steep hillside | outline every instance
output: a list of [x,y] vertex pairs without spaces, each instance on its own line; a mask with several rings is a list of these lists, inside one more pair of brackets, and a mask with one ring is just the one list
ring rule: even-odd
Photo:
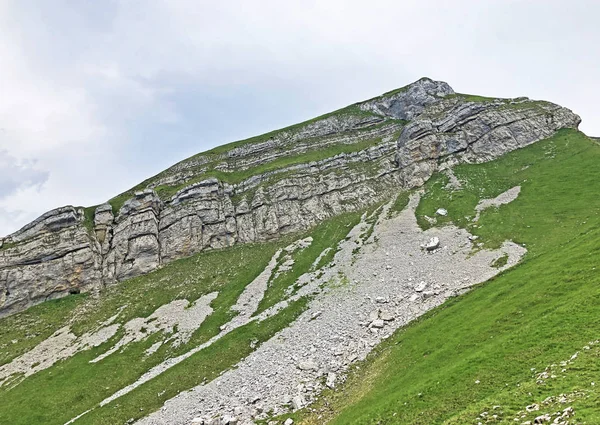
[[424,80],[298,125],[231,144],[189,158],[96,208],[65,207],[48,213],[0,243],[0,424],[206,425],[277,424],[446,424],[525,423],[594,424],[600,422],[599,399],[595,387],[600,382],[597,307],[599,294],[596,259],[600,250],[599,143],[577,131],[579,116],[555,104],[527,99],[492,99],[454,93],[446,83]]
[[525,98],[505,100],[455,94],[446,83],[422,79],[413,84],[307,122],[261,136],[217,148],[184,161],[100,206],[87,208],[64,207],[47,213],[29,225],[0,241],[0,316],[13,313],[43,301],[76,293],[97,290],[109,284],[146,273],[172,261],[205,250],[274,239],[283,235],[305,230],[326,219],[344,212],[358,211],[387,197],[392,192],[421,185],[438,169],[463,161],[485,161],[553,134],[558,129],[566,127],[577,128],[580,118],[568,110],[547,102],[532,101]]
[[[524,423],[600,424],[600,394],[596,386],[600,381],[598,362],[600,355],[598,309],[600,298],[600,277],[597,270],[600,250],[600,201],[598,197],[600,146],[579,132],[562,131],[552,138],[489,163],[480,165],[460,165],[453,170],[461,188],[449,188],[447,176],[440,174],[428,181],[417,215],[423,227],[433,226],[424,218],[433,216],[441,205],[449,211],[446,217],[437,216],[437,226],[452,222],[478,235],[483,247],[493,247],[508,238],[527,247],[528,253],[519,266],[505,272],[473,291],[449,302],[396,333],[379,347],[353,374],[345,385],[330,392],[318,403],[315,412],[305,412],[300,423],[365,424],[454,424]],[[510,204],[484,211],[477,222],[473,222],[475,207],[481,198],[492,198],[517,184],[522,188],[518,198]],[[550,420],[534,420],[549,414]]]

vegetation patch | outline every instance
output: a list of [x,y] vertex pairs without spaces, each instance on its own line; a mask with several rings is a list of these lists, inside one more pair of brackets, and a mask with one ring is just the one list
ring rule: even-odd
[[[272,172],[296,165],[316,162],[342,154],[347,154],[359,152],[382,143],[382,138],[374,138],[360,141],[352,144],[337,144],[315,149],[296,155],[280,157],[272,161],[261,164],[257,166],[232,172],[221,171],[212,169],[205,172],[184,183],[172,186],[168,185],[157,186],[155,189],[160,198],[164,201],[171,199],[175,194],[186,187],[212,177],[229,184],[237,184],[253,176]],[[393,137],[398,137],[401,130],[397,130]]]
[[[0,320],[0,362],[6,363],[34,347],[68,322],[77,336],[94,330],[116,314],[115,323],[123,324],[137,317],[147,317],[159,307],[180,298],[193,302],[204,295],[218,290],[218,296],[211,304],[213,312],[192,335],[188,342],[177,346],[164,344],[150,356],[146,354],[148,349],[165,338],[163,334],[156,333],[141,341],[131,343],[95,364],[89,362],[111,347],[124,336],[123,328],[112,338],[100,346],[77,354],[25,379],[17,385],[0,387],[0,423],[13,425],[39,423],[60,425],[94,406],[120,389],[136,381],[144,373],[168,358],[176,357],[207,341],[221,331],[221,327],[236,315],[231,309],[246,286],[261,273],[277,250],[300,238],[312,236],[314,241],[309,248],[294,252],[294,267],[273,281],[260,307],[262,311],[285,297],[287,288],[293,285],[298,276],[310,270],[319,254],[328,247],[334,248],[358,221],[362,213],[356,212],[335,217],[300,235],[289,235],[274,242],[240,245],[225,249],[203,252],[191,257],[175,261],[149,274],[124,281],[106,289],[100,298],[91,298],[86,293],[44,303],[12,316]],[[171,369],[103,408],[97,408],[76,423],[110,424],[124,423],[132,417],[139,418],[160,407],[164,401],[182,391],[212,379],[244,358],[256,347],[251,341],[265,341],[290,323],[304,310],[307,300],[301,299],[262,323],[252,322],[226,335],[208,348],[197,353]]]
[[150,412],[157,410],[169,399],[174,397],[181,392],[217,378],[222,372],[234,366],[245,357],[252,353],[256,347],[254,343],[261,343],[268,340],[280,330],[285,328],[305,310],[308,300],[304,298],[294,302],[276,315],[261,322],[252,322],[233,331],[205,349],[197,353],[155,378],[124,396],[106,405],[93,411],[76,422],[80,424],[111,425],[118,423],[125,423],[132,418],[137,419],[144,417]]
[[329,251],[321,257],[316,269],[317,269],[330,262],[335,254],[337,246],[347,235],[350,230],[360,221],[361,212],[352,212],[343,214],[320,224],[303,236],[312,236],[313,241],[309,247],[295,252],[293,256],[294,264],[290,270],[281,274],[270,281],[264,297],[261,301],[256,312],[257,315],[270,307],[287,298],[288,294],[295,292],[293,286],[297,279],[303,274],[311,271],[314,263],[319,257],[322,252],[329,248]]
[[92,206],[90,207],[85,207],[83,208],[84,212],[84,217],[83,226],[87,229],[90,234],[94,231],[95,222],[94,224],[95,212],[97,206]]
[[18,243],[16,242],[4,242],[0,248],[0,250],[3,250],[12,248],[18,245]]
[[[434,177],[428,185],[417,214],[433,216],[437,208],[446,208],[451,221],[474,232],[489,246],[497,246],[508,238],[525,245],[529,251],[521,264],[504,272],[467,294],[454,298],[398,331],[374,351],[350,376],[346,384],[325,393],[312,412],[307,410],[295,415],[297,422],[308,424],[427,424],[514,423],[528,404],[540,403],[542,413],[544,400],[564,394],[585,394],[570,398],[567,405],[575,409],[577,423],[600,423],[600,396],[594,384],[600,381],[600,372],[593,349],[585,358],[581,355],[568,367],[551,368],[568,359],[600,335],[597,308],[600,298],[600,276],[596,269],[600,246],[600,201],[595,190],[600,174],[600,147],[576,130],[561,130],[554,137],[508,154],[498,160],[485,164],[459,166],[453,170],[463,184],[463,189],[452,192],[443,189],[442,176]],[[517,185],[522,188],[518,198],[509,204],[485,210],[476,224],[472,222],[475,206],[480,199],[491,198]],[[547,369],[549,378],[539,380],[538,375]]]
[[485,103],[499,101],[506,101],[509,99],[504,99],[493,97],[488,97],[476,95],[460,93],[453,93],[445,97],[448,98],[458,98],[470,102]]
[[507,263],[509,258],[508,254],[505,254],[493,261],[492,266],[493,267],[497,268],[501,268],[505,266]]
[[0,365],[8,363],[14,358],[30,350],[42,341],[46,339],[66,323],[73,314],[75,309],[87,299],[87,295],[81,294],[54,300],[50,300],[32,307],[23,312],[0,319]]
[[391,206],[388,212],[388,218],[393,216],[395,214],[399,213],[405,209],[408,204],[410,198],[411,192],[409,191],[402,191],[398,193],[398,194],[394,202]]

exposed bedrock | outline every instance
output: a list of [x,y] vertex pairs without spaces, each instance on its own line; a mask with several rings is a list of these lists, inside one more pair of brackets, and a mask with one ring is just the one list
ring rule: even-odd
[[81,225],[83,218],[83,210],[72,207],[65,207],[48,212],[29,225],[9,237],[0,253],[0,314],[4,315],[20,311],[31,305],[50,299],[88,290],[97,285],[101,278],[101,258],[97,241],[90,237],[86,228]]
[[[284,234],[301,231],[340,213],[358,210],[390,196],[400,189],[420,186],[436,171],[463,162],[483,162],[550,136],[560,128],[577,128],[580,118],[569,110],[550,103],[520,99],[512,100],[488,99],[473,101],[467,96],[456,95],[446,83],[422,79],[405,88],[353,106],[351,110],[312,121],[293,129],[287,129],[219,153],[199,155],[176,165],[145,185],[146,189],[136,192],[115,211],[110,204],[99,205],[94,211],[69,206],[50,211],[12,235],[0,240],[0,316],[14,313],[45,300],[94,289],[155,270],[163,264],[204,250],[272,239]],[[358,145],[362,150],[343,149],[323,159],[302,161],[284,161],[283,165],[262,169],[232,184],[202,174],[211,163],[221,174],[245,170],[320,149]],[[159,198],[158,185],[180,185],[167,197]]]
[[399,168],[404,171],[403,181],[405,186],[420,186],[439,168],[451,166],[458,162],[485,162],[496,158],[504,154],[548,137],[561,128],[577,128],[581,118],[567,109],[547,102],[534,102],[526,100],[476,103],[472,102],[463,103],[444,100],[408,124],[403,130],[398,142],[396,160]]

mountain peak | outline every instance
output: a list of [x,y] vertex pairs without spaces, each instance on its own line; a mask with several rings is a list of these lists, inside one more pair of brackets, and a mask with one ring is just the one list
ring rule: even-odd
[[361,109],[366,111],[370,111],[381,115],[385,115],[408,121],[416,117],[428,106],[451,94],[456,94],[447,82],[435,81],[427,77],[424,77],[410,84],[359,104]]

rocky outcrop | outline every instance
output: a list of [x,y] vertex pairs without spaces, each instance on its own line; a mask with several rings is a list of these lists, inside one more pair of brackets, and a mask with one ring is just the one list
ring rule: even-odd
[[150,189],[138,192],[121,207],[112,228],[112,238],[109,251],[103,260],[103,276],[105,281],[109,282],[116,281],[140,275],[156,269],[161,264],[159,240],[158,234],[160,213],[162,208],[162,203],[154,191]]
[[578,116],[567,109],[550,103],[525,100],[513,101],[463,102],[454,100],[442,100],[435,108],[422,114],[405,127],[398,141],[396,161],[403,175],[403,185],[410,187],[422,185],[436,170],[451,166],[459,162],[485,162],[496,158],[504,154],[548,137],[560,128],[577,128],[581,120]]
[[423,78],[412,84],[388,94],[360,104],[360,108],[366,111],[370,111],[383,116],[389,116],[404,120],[411,120],[419,115],[429,106],[438,102],[443,98],[454,93],[453,89],[445,82],[434,81],[428,78]]
[[65,207],[48,212],[8,238],[0,251],[0,313],[4,315],[19,311],[42,301],[88,290],[96,286],[102,277],[99,247],[96,241],[82,224],[84,217],[83,210],[72,207]]
[[[155,270],[163,264],[204,250],[228,247],[235,244],[263,241],[306,229],[331,216],[363,208],[401,189],[422,185],[434,172],[461,162],[483,162],[547,137],[562,127],[577,128],[580,118],[569,110],[553,104],[522,99],[514,100],[488,99],[473,101],[468,97],[456,95],[446,83],[423,79],[409,86],[309,122],[191,158],[178,164],[144,183],[116,212],[110,204],[100,205],[89,215],[84,208],[66,207],[49,212],[17,232],[0,241],[0,316],[13,313],[45,300],[94,289]],[[233,184],[214,177],[202,178],[209,169],[224,174],[243,171],[249,176]],[[286,159],[309,153],[330,152],[335,153],[320,160],[295,161]],[[165,199],[156,194],[166,185],[180,188]],[[361,150],[344,149],[334,150],[340,146],[361,146]],[[265,164],[284,164],[269,168]]]

